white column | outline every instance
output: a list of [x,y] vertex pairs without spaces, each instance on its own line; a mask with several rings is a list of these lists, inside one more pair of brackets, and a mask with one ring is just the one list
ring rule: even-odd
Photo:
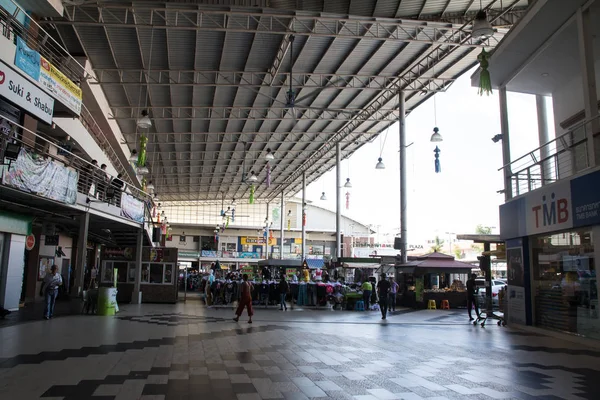
[[503,171],[504,175],[504,187],[505,201],[509,200],[513,197],[511,175],[512,174],[510,166],[511,159],[510,152],[509,124],[508,117],[507,94],[506,87],[501,87],[499,90],[500,116],[502,141],[502,148],[503,164],[505,167]]
[[[0,245],[4,245],[5,250],[9,254],[2,254],[6,261],[5,268],[0,268],[0,304],[6,309],[13,311],[17,311],[19,307],[25,265],[24,260],[26,236],[15,234],[5,234],[4,241],[8,241],[8,246],[0,241]],[[2,267],[2,260],[0,260],[0,267]]]
[[301,256],[303,262],[306,255],[306,228],[304,222],[304,218],[306,199],[306,172],[303,172],[302,177],[302,202],[301,211],[302,215],[301,216],[302,232],[301,236],[302,242],[302,247]]
[[548,146],[544,146],[549,142],[548,119],[546,101],[545,97],[541,95],[536,95],[537,118],[538,126],[539,146],[541,147],[540,152],[541,159],[547,161],[543,161],[540,166],[541,180],[541,186],[545,185],[551,182],[554,177],[550,168],[551,162],[550,160],[545,160],[551,155]]
[[589,8],[585,10],[580,9],[576,12],[579,43],[580,66],[581,68],[585,110],[585,119],[591,122],[586,125],[586,129],[588,160],[588,166],[593,167],[597,165],[598,146],[594,138],[594,133],[600,133],[600,120],[598,117],[598,100],[595,73],[595,69],[592,26],[591,25]]
[[279,250],[280,254],[280,260],[284,260],[283,259],[284,250],[283,252],[284,239],[284,216],[286,215],[284,212],[284,193],[282,190],[281,196],[280,217],[280,246]]
[[265,248],[266,250],[265,259],[269,259],[269,239],[270,235],[269,222],[269,203],[267,203],[266,210],[266,214],[265,225],[266,229]]
[[399,138],[400,176],[400,247],[401,263],[403,264],[407,263],[407,197],[407,189],[406,150],[406,129],[405,118],[406,114],[405,103],[405,93],[401,90],[398,95],[399,95]]
[[139,229],[137,233],[136,240],[136,266],[135,279],[133,291],[132,296],[132,304],[139,304],[142,302],[141,289],[141,278],[142,262],[143,240],[143,229]]

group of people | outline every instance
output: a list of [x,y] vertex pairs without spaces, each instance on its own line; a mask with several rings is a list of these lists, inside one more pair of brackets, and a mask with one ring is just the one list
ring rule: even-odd
[[[248,323],[252,323],[253,310],[252,303],[252,296],[253,284],[248,279],[248,275],[243,273],[242,280],[240,298],[235,314],[237,315],[233,320],[237,323],[245,308],[246,309],[249,317]],[[290,291],[290,287],[284,276],[286,275],[282,275],[278,285],[280,297],[280,311],[287,311],[286,297]]]
[[86,165],[83,169],[79,182],[80,182],[80,191],[85,194],[89,194],[93,183],[94,187],[94,192],[92,195],[101,201],[106,201],[111,204],[119,206],[124,185],[122,178],[122,174],[119,173],[116,178],[110,179],[108,174],[106,171],[108,165],[102,164],[98,169],[98,164],[97,160],[92,160],[91,164]]
[[392,312],[396,310],[396,298],[399,286],[395,281],[393,277],[387,278],[386,274],[382,274],[378,283],[375,285],[376,291],[373,291],[373,284],[369,279],[362,283],[361,289],[363,292],[363,301],[365,306],[365,310],[369,310],[371,303],[378,303],[382,315],[382,319],[386,320],[388,310]]

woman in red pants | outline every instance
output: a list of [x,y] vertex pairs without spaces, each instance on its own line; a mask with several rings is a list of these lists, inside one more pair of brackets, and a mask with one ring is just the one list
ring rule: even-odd
[[253,310],[252,307],[252,295],[251,297],[252,289],[252,284],[248,280],[248,275],[244,273],[243,280],[241,290],[240,302],[236,311],[236,316],[234,319],[235,322],[238,322],[239,318],[243,312],[244,308],[247,307],[247,311],[248,313],[249,319],[248,323],[252,323]]

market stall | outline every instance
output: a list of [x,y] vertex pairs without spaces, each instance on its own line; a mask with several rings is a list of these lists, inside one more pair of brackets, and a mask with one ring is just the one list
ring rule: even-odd
[[408,263],[396,266],[400,290],[398,296],[398,304],[405,307],[418,308],[426,308],[430,299],[436,301],[436,305],[439,309],[443,300],[447,300],[451,308],[466,307],[466,294],[465,283],[474,266],[470,264],[458,261],[451,256],[439,253],[432,253],[427,255],[410,259]]

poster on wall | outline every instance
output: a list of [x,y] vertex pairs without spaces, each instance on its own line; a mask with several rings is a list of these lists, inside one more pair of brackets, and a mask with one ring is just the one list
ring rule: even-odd
[[509,322],[512,322],[520,324],[526,324],[526,304],[524,282],[525,282],[523,258],[523,247],[513,247],[506,250],[507,262],[508,290],[508,314]]
[[77,197],[77,189],[78,173],[76,170],[68,168],[58,163],[29,152],[22,148],[16,161],[12,163],[10,169],[6,170],[3,175],[2,180],[5,185],[14,187],[21,190],[68,204],[75,204]]
[[76,114],[80,116],[82,104],[82,92],[81,88],[68,78],[50,62],[43,57],[41,59],[39,73],[39,81],[50,94],[66,106]]
[[50,269],[53,264],[54,266],[54,257],[45,256],[41,256],[40,255],[39,260],[38,280],[43,280],[48,272],[50,272]]
[[132,220],[139,223],[144,223],[144,203],[138,200],[134,197],[126,193],[122,193],[121,200],[121,216]]

